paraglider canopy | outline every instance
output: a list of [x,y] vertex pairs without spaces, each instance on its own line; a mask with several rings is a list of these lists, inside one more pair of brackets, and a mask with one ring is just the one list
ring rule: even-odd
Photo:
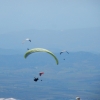
[[21,43],[25,43],[25,41],[30,41],[31,43],[31,39],[27,38]]
[[69,54],[70,53],[65,50],[64,50],[60,52],[60,55],[65,52]]
[[29,38],[25,39],[31,42],[31,40]]
[[40,75],[44,74],[44,72],[40,72],[39,75],[42,76]]
[[24,58],[27,58],[30,54],[38,52],[45,52],[51,55],[54,59],[55,59],[57,66],[59,62],[58,61],[57,57],[50,51],[46,49],[40,48],[33,48],[35,49],[31,49],[26,52],[24,56]]

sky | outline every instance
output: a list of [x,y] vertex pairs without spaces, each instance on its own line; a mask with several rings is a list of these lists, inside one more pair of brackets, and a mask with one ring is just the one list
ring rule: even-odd
[[[90,51],[99,52],[100,50],[100,45],[99,47],[100,41],[99,39],[100,35],[100,0],[27,0],[9,0],[3,1],[5,0],[0,0],[0,30],[1,48],[8,48],[12,49],[21,48],[21,44],[18,48],[19,42],[15,42],[17,43],[12,45],[12,41],[16,40],[17,41],[17,37],[21,37],[26,31],[39,30],[49,30],[51,31],[46,34],[39,32],[35,34],[31,35],[29,35],[34,40],[33,35],[35,38],[36,43],[34,45],[46,47],[48,48],[47,44],[51,46],[48,47],[53,48],[51,47],[56,48],[63,49],[67,49],[71,51]],[[28,34],[28,31],[26,35],[22,38],[19,39],[19,41],[23,42],[24,37],[27,38]],[[95,32],[93,31],[91,35],[90,31],[92,29],[96,30]],[[85,30],[84,33],[82,32],[77,31],[80,30]],[[55,30],[56,32],[60,31],[59,34],[55,33],[54,32]],[[43,43],[42,40],[47,40]],[[69,46],[66,48],[67,44]],[[53,30],[52,34],[51,30]],[[55,45],[51,45],[54,44],[55,42]],[[51,34],[53,35],[48,35]],[[41,34],[41,39],[40,37]],[[66,44],[65,46],[63,45]]]

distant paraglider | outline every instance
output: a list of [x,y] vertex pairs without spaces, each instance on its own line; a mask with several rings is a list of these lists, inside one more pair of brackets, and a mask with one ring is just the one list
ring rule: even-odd
[[[45,72],[41,72],[40,71],[39,76],[42,76],[44,73]],[[41,79],[41,81],[42,81],[42,80]]]
[[25,43],[25,41],[27,41],[31,42],[31,39],[27,38],[21,43]]
[[[70,53],[65,50],[64,50],[60,52],[60,56],[62,53],[66,53],[65,52],[69,54]],[[65,59],[66,58],[62,59],[65,60]]]
[[[36,82],[40,79],[37,77],[38,78],[34,77],[34,81]],[[44,72],[40,72],[39,75],[39,76],[43,76],[41,75],[44,74]],[[41,81],[42,81],[42,80],[41,79]]]
[[43,73],[44,75],[44,72],[40,72],[39,75],[40,77]]
[[[31,42],[31,39],[27,38],[22,42],[24,45],[25,41],[27,41]],[[26,49],[29,50],[29,48]]]
[[65,50],[64,50],[60,52],[60,55],[65,52],[69,54],[70,53]]

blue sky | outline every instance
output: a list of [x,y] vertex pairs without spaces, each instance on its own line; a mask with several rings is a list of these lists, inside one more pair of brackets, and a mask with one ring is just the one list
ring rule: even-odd
[[[21,48],[21,43],[19,46],[19,41],[22,42],[24,38],[27,38],[28,36],[32,38],[35,46],[37,46],[49,48],[59,48],[59,50],[63,49],[67,49],[70,51],[88,51],[99,52],[100,50],[100,38],[99,40],[100,34],[100,1],[98,0],[27,0],[11,0],[7,1],[1,0],[0,3],[0,32],[1,48],[8,48],[12,49]],[[23,35],[25,31],[29,31],[30,33],[30,30],[53,30],[53,32],[49,32],[46,34],[40,32],[35,34],[28,34]],[[95,32],[89,33],[92,32],[88,30],[92,30],[91,29],[97,30]],[[15,40],[18,42],[11,42]],[[79,30],[85,31],[83,32],[77,30]],[[57,34],[57,31],[59,31],[59,34]],[[56,32],[55,34],[54,32],[55,30]],[[21,37],[20,39],[17,37]]]

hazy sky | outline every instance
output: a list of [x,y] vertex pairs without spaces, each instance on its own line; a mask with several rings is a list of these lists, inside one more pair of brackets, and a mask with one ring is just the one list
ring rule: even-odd
[[60,30],[77,28],[81,28],[96,27],[100,27],[100,0],[0,0],[0,29],[1,33],[5,32],[21,30],[30,29],[49,29]]
[[[23,32],[26,30],[35,30],[33,29],[42,30],[58,30],[62,31],[67,30],[82,29],[86,29],[91,28],[89,29],[96,28],[100,28],[100,0],[0,0],[0,34],[7,34],[12,33],[15,34]],[[51,38],[47,33],[47,36],[44,36],[42,33],[42,39],[47,40],[46,42],[43,42],[43,46],[50,44],[51,45],[50,43],[54,44],[55,42],[55,47],[53,44],[53,47],[57,48],[59,47],[61,49],[65,48],[64,43],[66,44],[68,43],[69,44],[68,48],[73,51],[76,50],[76,51],[80,50],[87,51],[94,51],[99,52],[100,48],[99,43],[100,45],[100,39],[98,39],[100,36],[100,30],[93,33],[92,34],[87,32],[85,34],[83,33],[84,32],[76,34],[78,33],[76,32],[72,34],[68,35],[71,32],[67,33],[62,33],[65,35],[61,35],[60,33],[59,38],[57,34],[51,33],[54,37],[52,39],[52,35]],[[15,45],[19,45],[17,43],[13,45],[10,45],[11,41],[14,41],[14,34],[12,37],[11,34],[10,35],[8,41],[6,35],[1,36],[1,44],[0,42],[1,48],[15,48]],[[32,35],[36,37],[35,39],[36,41],[39,40],[38,37],[40,37],[40,34],[36,35]],[[37,42],[42,46],[42,41],[40,38],[40,41]],[[20,41],[22,42],[21,39],[23,40],[25,38],[21,38]],[[48,39],[45,38],[49,37],[48,38]]]

